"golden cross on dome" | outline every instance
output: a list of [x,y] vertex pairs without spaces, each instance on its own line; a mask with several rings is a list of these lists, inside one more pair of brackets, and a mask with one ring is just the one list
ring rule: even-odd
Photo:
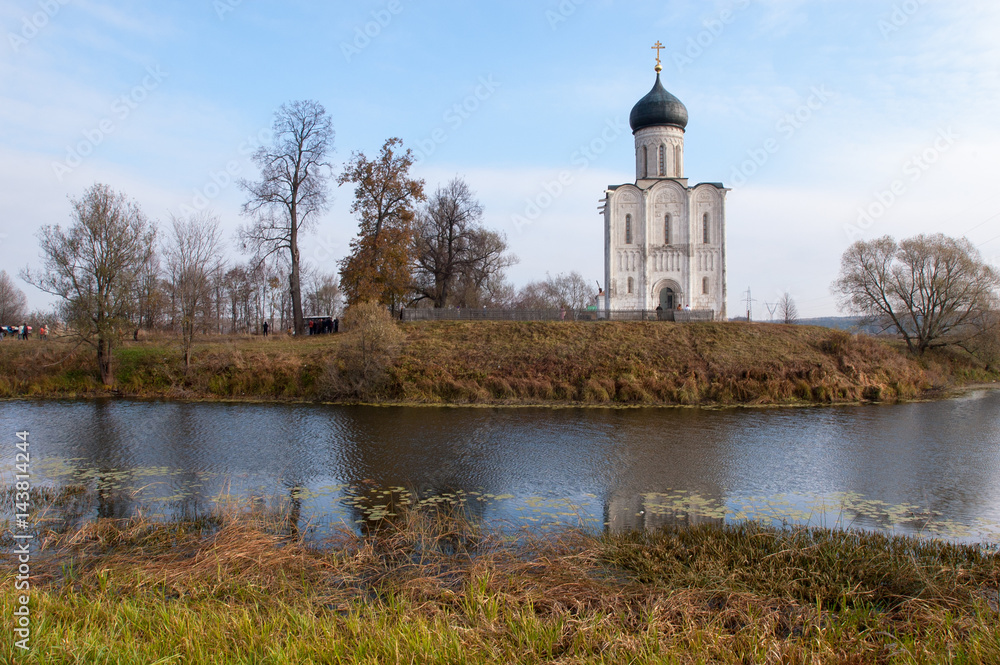
[[659,40],[658,40],[652,49],[657,51],[656,61],[656,65],[655,70],[659,73],[662,69],[660,54],[661,50],[666,49]]

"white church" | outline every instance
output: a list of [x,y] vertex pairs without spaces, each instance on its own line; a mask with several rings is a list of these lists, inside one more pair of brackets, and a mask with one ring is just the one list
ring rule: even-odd
[[661,64],[657,56],[656,80],[652,90],[635,105],[630,114],[630,125],[635,138],[636,183],[609,186],[602,201],[605,227],[605,290],[603,308],[607,310],[661,310],[676,313],[678,319],[692,318],[726,320],[725,206],[727,190],[721,183],[702,183],[691,187],[684,175],[684,137],[689,114],[683,103],[663,87],[660,80]]

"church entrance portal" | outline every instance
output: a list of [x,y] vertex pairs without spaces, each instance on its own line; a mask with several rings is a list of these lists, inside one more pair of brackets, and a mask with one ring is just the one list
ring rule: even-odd
[[665,287],[660,292],[660,306],[665,311],[669,311],[674,310],[677,305],[676,296],[675,292],[670,287]]

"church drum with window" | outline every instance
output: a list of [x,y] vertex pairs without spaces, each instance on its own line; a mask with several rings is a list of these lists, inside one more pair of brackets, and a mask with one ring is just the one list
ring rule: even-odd
[[605,302],[601,304],[608,310],[654,310],[659,306],[666,310],[687,308],[711,313],[714,320],[726,320],[725,215],[726,188],[720,183],[706,183],[690,186],[684,175],[684,139],[688,118],[687,108],[661,85],[659,61],[654,87],[631,110],[630,123],[635,139],[636,183],[609,187],[602,202],[605,225]]

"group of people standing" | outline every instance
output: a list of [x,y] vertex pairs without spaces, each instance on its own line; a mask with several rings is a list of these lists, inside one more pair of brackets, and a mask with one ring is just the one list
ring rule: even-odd
[[[320,318],[310,318],[307,322],[307,330],[309,335],[335,333],[339,332],[339,319],[328,317],[324,319]],[[265,321],[262,326],[263,337],[268,337],[270,333],[270,327],[269,323]],[[288,334],[290,335],[294,333],[293,329],[289,327]]]
[[[14,335],[19,340],[28,340],[33,329],[25,323],[20,326],[10,326],[0,327],[0,335],[4,336],[9,335]],[[48,331],[48,326],[42,325],[38,330],[40,339],[47,339]]]
[[312,335],[317,334],[322,334],[335,333],[339,331],[339,319],[327,317],[326,319],[312,318],[308,319],[308,334]]

